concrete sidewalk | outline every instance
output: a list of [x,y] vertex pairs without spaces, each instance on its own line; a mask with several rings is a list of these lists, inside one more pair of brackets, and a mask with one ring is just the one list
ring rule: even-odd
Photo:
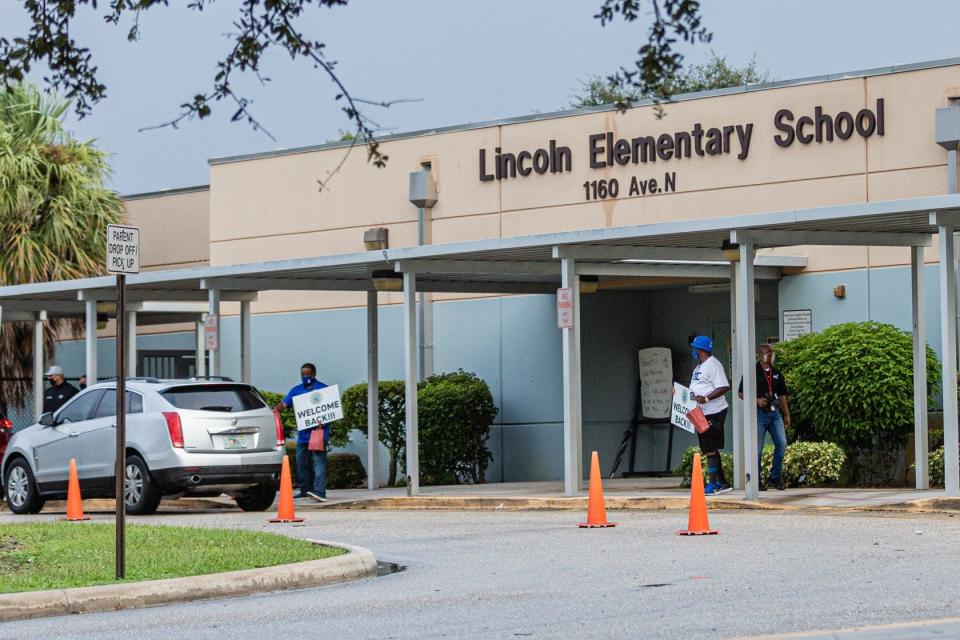
[[[578,509],[586,507],[586,490],[578,497],[564,497],[562,482],[521,482],[421,487],[420,496],[408,497],[405,488],[383,488],[372,491],[362,489],[329,491],[327,504],[297,504],[298,509],[330,509],[337,508],[380,509]],[[902,488],[885,489],[804,488],[761,492],[759,501],[746,501],[743,491],[735,491],[707,500],[711,508],[744,509],[797,509],[917,511],[960,511],[960,500],[946,497],[942,489],[920,491]],[[689,489],[681,487],[678,477],[603,480],[607,509],[686,509],[689,499]]]

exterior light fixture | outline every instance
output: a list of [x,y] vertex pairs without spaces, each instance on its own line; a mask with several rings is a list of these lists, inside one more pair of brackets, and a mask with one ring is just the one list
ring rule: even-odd
[[833,288],[833,292],[834,296],[838,299],[845,299],[846,295],[846,288],[845,284],[838,284]]
[[380,251],[388,249],[388,229],[384,227],[374,227],[364,231],[364,245],[366,250],[371,251]]
[[721,246],[721,249],[724,259],[730,262],[738,262],[740,258],[740,254],[739,245],[732,244],[729,240],[724,240]]
[[580,294],[592,294],[598,292],[599,282],[599,277],[595,275],[583,275],[579,277]]
[[372,280],[376,291],[388,292],[393,291],[403,291],[403,278],[402,274],[391,270],[377,270],[372,273]]

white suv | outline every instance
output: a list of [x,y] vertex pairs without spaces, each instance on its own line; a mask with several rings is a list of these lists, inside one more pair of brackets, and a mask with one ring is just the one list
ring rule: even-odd
[[[155,512],[162,496],[208,496],[226,493],[234,497],[243,511],[263,511],[270,507],[276,495],[285,442],[281,421],[252,386],[219,379],[161,380],[138,378],[127,381],[125,504],[130,514],[141,515]],[[75,457],[83,498],[114,497],[116,446],[116,383],[106,382],[86,388],[55,413],[42,415],[39,423],[13,434],[2,461],[3,488],[12,511],[19,514],[40,512],[46,499],[64,498],[67,491],[69,460]]]

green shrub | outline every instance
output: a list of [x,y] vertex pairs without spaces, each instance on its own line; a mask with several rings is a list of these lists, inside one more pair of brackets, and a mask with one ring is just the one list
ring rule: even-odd
[[[346,425],[344,420],[341,420],[330,423],[330,447],[342,447],[347,445],[350,441],[349,434],[350,428]],[[295,438],[297,433],[295,414],[291,406],[281,411],[280,413],[285,435],[288,438]],[[262,390],[258,390],[261,396],[271,409],[284,399],[285,394]]]
[[[358,455],[350,453],[329,453],[327,457],[327,489],[349,489],[364,486],[367,478],[366,471]],[[298,480],[295,442],[288,442],[286,446],[286,453],[289,459],[292,483],[295,489],[298,485]]]
[[421,477],[424,484],[485,483],[485,472],[492,455],[486,447],[491,425],[497,413],[489,387],[485,382],[474,374],[461,371],[431,376],[420,384],[418,390]]
[[929,480],[931,486],[944,486],[944,447],[942,446],[930,452],[928,457],[929,465]]
[[[695,453],[700,453],[699,447],[695,446],[690,446],[684,452],[680,464],[675,468],[674,472],[680,475],[682,479],[683,486],[690,486],[691,480],[691,474],[693,466],[693,457]],[[733,479],[733,458],[732,453],[721,451],[720,453],[723,470],[726,477],[731,484]],[[706,457],[701,454],[701,461],[704,483],[707,482],[708,475]]]
[[[837,444],[824,442],[796,442],[787,446],[784,456],[782,471],[782,478],[787,485],[793,487],[821,487],[834,485],[839,478],[846,459],[844,451]],[[699,452],[699,447],[691,446],[685,450],[682,459],[675,472],[681,475],[684,486],[689,486],[692,466],[693,454]],[[761,478],[769,477],[773,459],[774,445],[766,445],[761,456]],[[731,453],[721,451],[721,461],[727,480],[733,482],[733,457]],[[701,460],[705,483],[707,476],[706,459],[701,454]]]
[[[822,487],[834,485],[839,479],[846,460],[846,455],[842,448],[832,442],[810,442],[802,441],[789,444],[785,451],[782,469],[782,479],[788,487]],[[772,467],[774,449],[773,445],[766,445],[761,458],[761,478],[768,478]]]
[[[405,383],[401,380],[383,380],[378,383],[379,397],[379,440],[387,449],[390,455],[387,486],[396,486],[398,463],[404,463],[403,458],[405,446]],[[342,402],[344,410],[344,419],[339,421],[346,429],[367,430],[367,383],[350,386],[342,395]]]
[[[492,456],[486,448],[490,427],[497,412],[488,385],[473,373],[460,371],[432,376],[418,384],[418,400],[421,480],[423,484],[441,484],[485,481],[485,470]],[[398,486],[398,469],[406,476],[405,445],[405,384],[400,379],[379,382],[380,440],[390,451],[389,485]],[[367,430],[366,396],[367,386],[363,383],[351,387],[343,393],[344,423],[348,429]]]
[[[776,345],[777,366],[782,370],[790,391],[791,414],[795,421],[808,421],[821,439],[837,443],[847,448],[872,447],[875,437],[902,445],[913,423],[913,335],[888,324],[865,322],[838,324],[814,334],[810,334]],[[927,375],[931,396],[940,382],[940,363],[934,351],[927,346]]]
[[[776,345],[777,365],[782,371],[790,391],[790,408],[794,424],[788,435],[789,440],[817,440],[837,443],[851,455],[860,482],[888,482],[895,471],[898,452],[911,430],[913,422],[913,335],[888,324],[865,322],[838,324],[814,334],[809,334]],[[940,363],[934,351],[927,346],[928,395],[932,398],[940,380]]]

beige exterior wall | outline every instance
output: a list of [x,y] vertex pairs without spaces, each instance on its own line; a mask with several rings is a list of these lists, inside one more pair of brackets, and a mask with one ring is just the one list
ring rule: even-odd
[[[938,194],[946,190],[946,154],[934,142],[934,110],[960,94],[960,65],[792,86],[674,102],[665,106],[665,116],[658,119],[653,107],[555,117],[384,141],[380,148],[390,159],[384,170],[367,164],[365,150],[355,148],[323,191],[317,187],[343,160],[345,149],[335,148],[216,163],[211,166],[209,261],[213,265],[325,255],[363,250],[362,233],[371,226],[389,227],[391,248],[416,244],[416,209],[407,201],[408,175],[429,159],[437,182],[439,201],[433,210],[432,241],[438,243],[715,217]],[[697,122],[705,128],[753,124],[748,156],[740,161],[737,134],[731,135],[731,153],[590,169],[588,136],[612,131],[615,139],[689,131]],[[883,98],[885,134],[808,144],[793,143],[788,149],[775,144],[774,114],[781,108],[812,117],[818,105],[829,115],[875,107]],[[492,171],[494,148],[513,153],[548,146],[550,139],[571,149],[571,171],[482,182],[479,178],[479,149],[487,149],[487,171]],[[908,251],[879,248],[794,247],[780,252],[807,255],[809,272],[908,264]],[[258,312],[360,305],[363,297],[345,293],[267,294],[255,305]],[[676,192],[630,196],[630,180],[655,178],[662,186],[665,172],[676,172]],[[586,201],[583,182],[613,178],[620,182],[619,198],[599,201]],[[184,247],[184,254],[158,256],[156,260],[186,260],[191,249]],[[136,206],[150,216],[149,201]]]
[[141,267],[145,270],[171,269],[204,266],[210,262],[210,225],[209,188],[201,187],[168,194],[161,193],[127,197],[123,200],[127,211],[127,223],[141,227]]

